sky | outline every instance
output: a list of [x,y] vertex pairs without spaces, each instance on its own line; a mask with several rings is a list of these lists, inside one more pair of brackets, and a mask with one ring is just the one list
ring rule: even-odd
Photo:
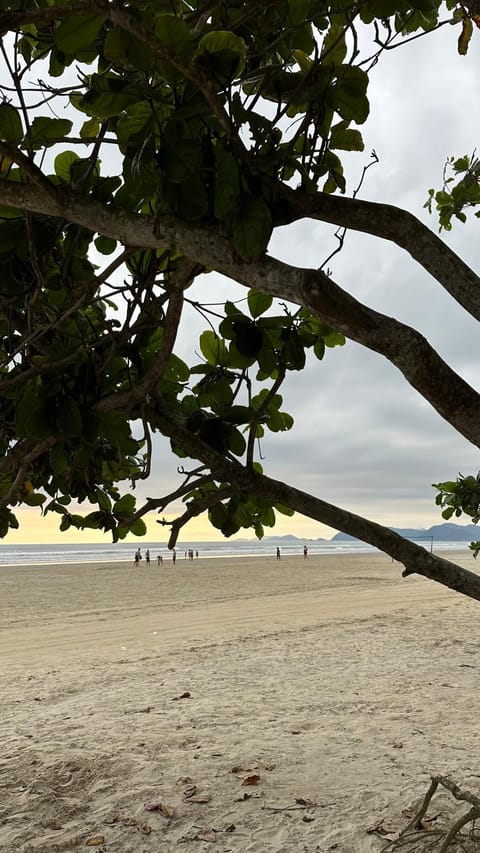
[[[311,357],[304,372],[291,374],[283,387],[284,408],[295,417],[295,427],[290,433],[268,434],[262,442],[265,472],[327,501],[391,527],[425,527],[442,522],[431,483],[478,471],[477,450],[453,430],[406,382],[401,374],[385,359],[349,341],[346,346],[329,351],[322,363]],[[438,232],[437,220],[423,209],[429,187],[440,188],[445,158],[471,153],[479,139],[480,118],[478,84],[480,33],[475,30],[467,57],[457,55],[458,28],[447,27],[384,56],[371,74],[369,92],[371,115],[362,129],[366,152],[349,158],[351,180],[347,185],[347,194],[353,190],[373,148],[381,161],[369,170],[359,197],[405,207]],[[342,253],[329,264],[335,282],[366,304],[417,328],[460,375],[477,388],[480,363],[478,326],[409,255],[391,244],[363,234],[348,234]],[[319,267],[336,244],[331,227],[307,220],[274,233],[268,253],[293,265]],[[147,484],[138,484],[138,499],[167,493],[175,483],[177,459],[171,456],[167,442],[157,441],[152,475]],[[472,216],[466,226],[459,224],[442,238],[474,269],[480,269],[480,222]],[[13,533],[10,541],[55,541],[57,518],[40,520],[38,512],[26,511],[20,533]],[[215,273],[203,277],[189,295],[218,301],[246,294]],[[298,515],[293,518],[280,517],[274,533],[330,538],[336,531]],[[189,314],[177,354],[186,354],[202,329],[194,315]],[[216,532],[204,520],[196,521],[187,534],[198,541],[216,538]],[[165,539],[154,518],[149,521],[149,538]],[[90,532],[66,538],[95,539]]]

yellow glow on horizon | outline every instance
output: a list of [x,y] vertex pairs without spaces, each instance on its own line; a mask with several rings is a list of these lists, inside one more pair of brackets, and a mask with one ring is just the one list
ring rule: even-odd
[[[59,531],[60,517],[52,512],[43,518],[37,508],[20,508],[14,511],[20,526],[18,530],[10,530],[3,544],[67,544],[108,543],[112,538],[102,531],[90,530],[80,531],[73,529],[63,532]],[[336,531],[298,514],[290,518],[277,513],[277,522],[275,528],[265,528],[265,536],[282,536],[291,534],[299,538],[312,539],[321,538],[330,539]],[[220,541],[225,540],[221,533],[210,525],[205,514],[191,520],[183,530],[180,538],[183,543],[192,543],[206,541]],[[170,529],[157,524],[157,515],[152,513],[144,519],[147,525],[147,536],[139,538],[130,535],[123,541],[138,544],[152,542],[167,542]],[[230,539],[255,538],[253,530],[242,530]],[[174,516],[165,515],[166,520],[172,520]]]

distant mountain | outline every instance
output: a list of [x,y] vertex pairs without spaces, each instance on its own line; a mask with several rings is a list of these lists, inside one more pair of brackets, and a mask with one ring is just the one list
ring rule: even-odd
[[264,537],[264,541],[275,540],[275,541],[279,540],[288,541],[303,541],[301,542],[308,541],[328,541],[324,539],[320,538],[315,540],[311,540],[307,538],[300,538],[294,535],[288,534],[287,535],[277,536],[268,536]]
[[[414,540],[433,537],[434,541],[474,541],[480,539],[480,528],[473,524],[467,525],[459,525],[452,523],[444,523],[439,525],[435,525],[427,529],[403,528],[390,528],[395,532],[401,535],[405,538]],[[331,541],[359,541],[354,537],[340,532],[333,536]]]

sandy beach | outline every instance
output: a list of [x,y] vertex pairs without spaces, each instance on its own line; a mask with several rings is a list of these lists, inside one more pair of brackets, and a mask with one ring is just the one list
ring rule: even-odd
[[[406,820],[427,789],[431,774],[445,774],[480,795],[479,640],[480,605],[421,578],[401,579],[401,567],[380,554],[299,557],[184,561],[135,569],[131,563],[0,568],[0,736],[0,851],[19,853],[96,850],[105,853],[324,853],[377,853]],[[476,565],[466,549],[454,559],[474,570]]]

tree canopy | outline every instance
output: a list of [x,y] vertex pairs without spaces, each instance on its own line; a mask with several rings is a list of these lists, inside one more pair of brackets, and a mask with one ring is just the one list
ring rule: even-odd
[[[405,565],[405,574],[419,573],[480,599],[478,576],[429,553],[384,527],[273,478],[263,471],[258,446],[266,432],[290,430],[294,421],[284,408],[281,386],[289,373],[303,370],[309,350],[320,362],[348,338],[386,357],[446,421],[475,446],[480,446],[480,395],[443,360],[420,332],[359,302],[322,267],[291,266],[268,254],[274,229],[307,218],[370,234],[403,247],[473,318],[480,319],[480,278],[432,231],[406,210],[362,200],[347,187],[342,157],[365,150],[361,129],[369,116],[368,74],[390,48],[449,23],[458,24],[457,51],[466,53],[477,17],[474,4],[434,0],[374,0],[337,6],[327,0],[137,0],[76,0],[67,4],[53,0],[0,1],[0,26],[4,69],[0,113],[0,331],[3,347],[0,381],[0,536],[18,524],[14,508],[23,504],[60,515],[60,528],[102,529],[117,539],[145,532],[144,516],[183,498],[185,511],[170,524],[170,548],[186,522],[203,512],[226,537],[249,527],[259,536],[275,523],[275,514],[298,512],[377,546]],[[192,283],[212,270],[223,274],[245,289],[246,301],[227,301],[221,312],[194,301],[206,324],[199,341],[200,358],[187,364],[175,351]],[[457,180],[430,192],[427,204],[438,208],[444,229],[479,200],[478,163],[473,156],[449,163]],[[181,460],[179,488],[137,506],[130,484],[150,476],[154,433],[165,435]],[[465,511],[478,520],[480,489],[475,477],[437,485],[445,517]],[[75,509],[86,501],[93,508],[85,515]],[[140,422],[141,438],[131,427]]]

